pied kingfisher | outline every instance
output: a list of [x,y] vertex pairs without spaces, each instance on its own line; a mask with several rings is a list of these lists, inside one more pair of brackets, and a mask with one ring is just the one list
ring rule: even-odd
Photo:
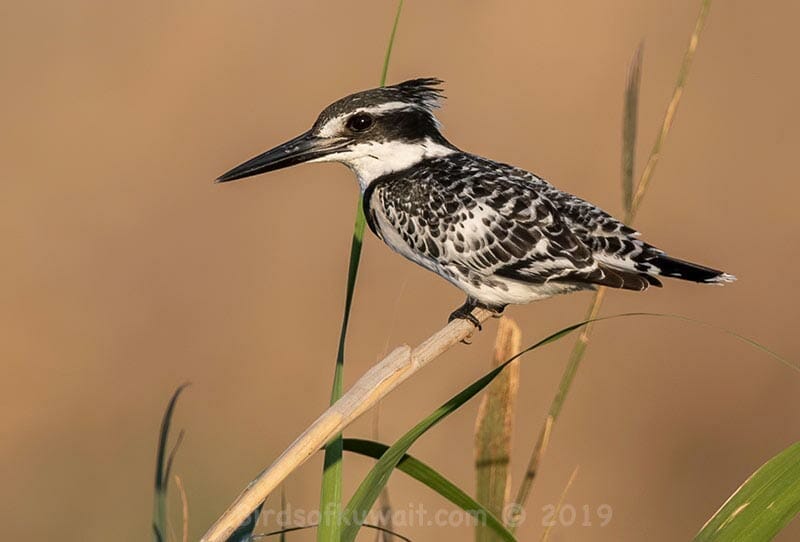
[[714,269],[673,258],[638,238],[640,234],[590,203],[558,189],[545,180],[527,171],[461,151],[442,135],[434,111],[442,98],[439,79],[424,78],[360,92],[340,99],[323,110],[309,131],[232,169],[216,181],[227,182],[306,162],[341,162],[356,174],[363,197],[363,209],[370,229],[393,250],[445,279],[467,293],[466,303],[451,314],[450,319],[463,318],[479,325],[471,310],[480,306],[500,314],[507,304],[522,304],[559,294],[605,286],[639,291],[662,284],[657,277],[664,276],[704,283],[721,283],[736,280],[733,276]]

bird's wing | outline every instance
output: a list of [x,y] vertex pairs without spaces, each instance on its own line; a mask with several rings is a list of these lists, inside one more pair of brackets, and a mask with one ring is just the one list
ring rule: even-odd
[[[391,245],[396,245],[400,237],[416,256],[435,264],[435,269],[478,279],[495,276],[531,283],[552,281],[586,283],[643,289],[648,283],[636,275],[626,283],[624,274],[616,273],[595,261],[591,250],[569,227],[554,204],[526,177],[527,173],[505,170],[493,163],[475,163],[475,157],[466,156],[463,160],[444,159],[384,180],[365,194],[370,212],[379,213],[397,237],[392,243],[387,237],[388,232],[378,233]],[[373,226],[376,220],[374,215],[370,221]]]
[[548,183],[542,190],[553,203],[568,226],[592,252],[596,260],[614,268],[644,273],[658,273],[658,269],[650,262],[665,254],[661,250],[639,239],[640,233],[594,205],[576,196],[559,190]]
[[[541,192],[524,183],[509,182],[507,177],[501,182],[483,182],[478,178],[471,189],[480,193],[471,217],[461,222],[467,230],[472,230],[473,235],[469,237],[479,248],[466,258],[469,265],[479,271],[491,270],[492,275],[528,283],[557,282],[602,285],[618,288],[643,290],[656,283],[636,272],[632,273],[611,267],[596,259],[592,251],[572,229],[557,207]],[[488,185],[494,188],[489,196],[483,195]]]
[[[444,237],[451,259],[476,271],[490,275],[497,275],[527,282],[542,282],[590,272],[597,267],[589,250],[568,228],[550,201],[540,193],[522,184],[504,182],[485,176],[479,176],[464,187],[460,199],[463,205],[453,234]],[[464,236],[464,241],[460,242],[459,232]]]

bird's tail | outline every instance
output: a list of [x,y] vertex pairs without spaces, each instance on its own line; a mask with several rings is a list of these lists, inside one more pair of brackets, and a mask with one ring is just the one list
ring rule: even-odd
[[660,275],[685,280],[701,283],[720,284],[736,281],[736,277],[722,271],[689,262],[661,254],[652,259],[647,262],[657,268]]

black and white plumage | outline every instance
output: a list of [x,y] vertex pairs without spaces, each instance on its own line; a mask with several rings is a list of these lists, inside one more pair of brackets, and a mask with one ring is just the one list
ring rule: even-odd
[[433,111],[442,99],[438,79],[416,79],[393,86],[364,91],[342,99],[325,108],[310,131],[229,171],[217,180],[225,182],[304,162],[334,161],[343,163],[356,173],[363,195],[364,210],[370,229],[397,253],[445,278],[467,294],[467,303],[452,315],[472,319],[469,312],[478,305],[500,312],[506,305],[526,303],[558,294],[604,286],[635,290],[661,285],[660,275],[704,283],[722,283],[736,280],[732,275],[671,257],[640,239],[639,233],[584,200],[555,188],[552,184],[527,171],[461,151],[443,137]]

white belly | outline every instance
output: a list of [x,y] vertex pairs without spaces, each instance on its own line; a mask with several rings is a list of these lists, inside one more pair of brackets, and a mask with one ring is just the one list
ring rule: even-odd
[[511,304],[525,304],[562,294],[582,289],[580,286],[555,282],[547,283],[526,283],[495,276],[488,278],[494,284],[484,283],[477,286],[465,281],[451,281],[468,295],[490,306],[503,306]]
[[391,249],[408,259],[437,274],[463,291],[469,296],[476,299],[489,306],[499,307],[511,304],[525,304],[583,288],[558,282],[531,284],[492,275],[477,284],[467,280],[454,268],[426,256],[413,249],[387,219],[381,208],[377,207],[374,210],[375,223],[382,239]]

